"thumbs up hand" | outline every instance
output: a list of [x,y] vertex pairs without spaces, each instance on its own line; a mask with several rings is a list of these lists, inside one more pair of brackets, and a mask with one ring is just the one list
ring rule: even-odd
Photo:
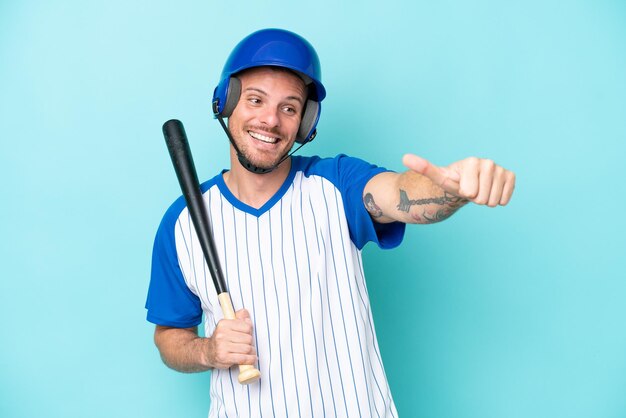
[[426,177],[445,191],[456,196],[480,205],[486,205],[490,207],[503,206],[510,201],[515,185],[515,174],[496,164],[491,160],[472,157],[453,163],[446,167],[439,167],[420,157],[412,154],[406,154],[403,158],[403,164],[409,169]]

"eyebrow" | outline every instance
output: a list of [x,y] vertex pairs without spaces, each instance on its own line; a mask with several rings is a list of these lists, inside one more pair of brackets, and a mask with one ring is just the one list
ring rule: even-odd
[[[268,93],[263,90],[259,88],[253,87],[247,87],[244,91],[244,92],[249,91],[255,91],[265,96],[268,96]],[[300,103],[301,104],[305,103],[304,102],[303,98],[296,96],[287,96],[286,99],[289,100],[294,100]]]

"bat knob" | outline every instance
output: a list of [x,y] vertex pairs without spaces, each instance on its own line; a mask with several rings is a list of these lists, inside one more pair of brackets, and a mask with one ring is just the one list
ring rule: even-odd
[[250,365],[240,365],[239,368],[240,374],[239,372],[238,379],[239,383],[244,384],[248,384],[252,383],[256,381],[260,378],[260,371],[256,369]]

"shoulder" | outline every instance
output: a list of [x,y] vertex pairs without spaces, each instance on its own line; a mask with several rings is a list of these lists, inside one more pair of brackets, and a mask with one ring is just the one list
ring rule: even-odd
[[320,176],[332,180],[339,178],[344,175],[359,172],[386,171],[384,169],[358,158],[349,156],[344,154],[340,154],[334,157],[327,157],[323,158],[318,156],[294,156],[292,162],[296,171],[302,172],[304,176]]
[[299,157],[293,160],[293,171],[297,171],[301,172],[302,184],[312,184],[315,189],[321,187],[320,190],[324,191],[324,186],[329,184],[339,191],[345,201],[362,206],[362,195],[366,185],[370,179],[380,173],[387,171],[385,168],[376,166],[358,158],[341,154],[331,158],[309,157]]

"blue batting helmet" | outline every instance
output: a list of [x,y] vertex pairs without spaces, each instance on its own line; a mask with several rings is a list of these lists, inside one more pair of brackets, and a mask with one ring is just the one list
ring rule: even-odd
[[280,29],[263,29],[250,34],[235,47],[228,58],[213,96],[213,110],[216,116],[229,117],[237,104],[241,91],[240,81],[236,78],[236,74],[247,69],[264,66],[270,66],[286,68],[298,74],[304,81],[308,88],[308,96],[296,141],[300,143],[305,143],[313,139],[321,108],[320,103],[327,94],[321,80],[321,71],[318,55],[310,43],[300,36],[292,32]]

